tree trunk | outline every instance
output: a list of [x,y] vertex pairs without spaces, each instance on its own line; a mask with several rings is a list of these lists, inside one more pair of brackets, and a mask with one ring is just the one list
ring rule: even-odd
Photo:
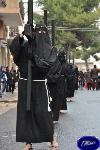
[[88,64],[87,59],[85,59],[86,71],[88,70]]

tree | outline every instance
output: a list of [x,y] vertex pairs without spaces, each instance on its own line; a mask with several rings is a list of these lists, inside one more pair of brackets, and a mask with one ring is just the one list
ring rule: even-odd
[[[49,13],[48,16],[50,21],[51,20],[53,19],[56,20],[56,25],[59,26],[65,26],[69,28],[93,28],[97,29],[97,22],[100,17],[100,7],[98,7],[100,2],[100,0],[83,0],[85,1],[79,0],[56,0],[58,1],[52,0],[38,0],[38,4],[41,5],[45,6],[44,7],[43,9],[47,9]],[[100,39],[97,32],[84,32],[74,31],[66,32],[60,31],[62,32],[57,31],[57,43],[64,45],[64,43],[71,52],[71,49],[79,44],[80,45],[82,45],[83,49],[84,50],[76,51],[76,54],[79,53],[77,54],[82,53],[79,56],[87,61],[87,59],[90,55],[92,53],[98,51],[98,47],[100,47],[100,46],[96,46],[95,50],[94,51],[95,40],[96,38]],[[91,48],[92,49],[87,51],[87,50],[90,46]],[[96,45],[100,45],[99,43]],[[75,49],[74,52],[75,54]]]
[[33,14],[35,23],[40,23],[38,22],[43,21],[43,16],[36,13]]
[[71,55],[71,54],[70,50],[74,48],[78,45],[79,42],[77,38],[76,39],[76,35],[72,33],[69,31],[70,32],[61,31],[58,33],[58,37],[57,40],[58,38],[57,43],[58,41],[57,45],[59,45],[59,43],[64,47],[67,57],[69,56],[67,55]]
[[38,0],[38,4],[44,6],[44,9],[47,9],[49,13],[49,19],[54,19],[59,23],[57,24],[61,24],[62,21],[67,27],[84,27],[88,25],[94,24],[94,20],[97,20],[100,16],[99,11],[100,13],[100,9],[99,8],[94,11],[92,10],[96,7],[97,7],[100,1],[100,0],[86,0],[82,1],[78,0],[56,0],[58,1],[52,0]]

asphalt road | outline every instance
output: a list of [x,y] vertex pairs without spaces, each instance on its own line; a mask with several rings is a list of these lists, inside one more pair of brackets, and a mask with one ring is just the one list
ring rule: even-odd
[[[74,102],[68,102],[68,112],[65,114],[61,114],[59,124],[58,123],[55,127],[55,132],[57,133],[57,137],[59,142],[59,150],[78,150],[77,145],[77,141],[80,137],[85,136],[95,136],[100,139],[100,91],[89,91],[83,90],[85,91],[77,91],[77,93],[75,93]],[[15,130],[16,122],[16,105],[13,106],[8,109],[7,109],[1,113],[0,114],[0,150],[22,150],[24,145],[23,143],[17,143],[15,142],[16,136]],[[44,143],[40,144],[33,144],[33,150],[50,150],[50,149],[47,143]]]

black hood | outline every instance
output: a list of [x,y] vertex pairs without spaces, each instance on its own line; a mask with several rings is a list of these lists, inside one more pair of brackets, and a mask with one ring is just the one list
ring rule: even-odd
[[[42,58],[48,61],[49,60],[50,62],[50,58],[53,63],[56,58],[56,55],[55,54],[52,55],[52,53],[53,52],[52,49],[51,43],[47,28],[44,24],[37,24],[35,28],[35,41],[36,43],[35,54],[41,58]],[[52,56],[52,57],[51,58],[51,54]]]
[[66,52],[62,51],[60,53],[59,51],[58,58],[61,63],[62,63],[66,61],[65,57],[65,53]]

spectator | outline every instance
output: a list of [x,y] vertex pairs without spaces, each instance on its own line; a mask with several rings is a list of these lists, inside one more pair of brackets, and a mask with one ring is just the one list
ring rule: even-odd
[[98,70],[95,64],[94,67],[91,71],[91,75],[93,82],[92,86],[93,90],[95,89],[95,85],[97,81],[98,77]]
[[79,79],[78,77],[79,84],[79,88],[82,89],[83,89],[84,83],[84,74],[81,70],[79,73]]
[[88,90],[91,90],[92,86],[92,85],[91,72],[89,70],[89,68],[85,74],[85,77],[87,85]]
[[7,78],[4,70],[3,65],[0,69],[0,96],[1,98],[4,91],[5,91],[6,85],[6,78]]

